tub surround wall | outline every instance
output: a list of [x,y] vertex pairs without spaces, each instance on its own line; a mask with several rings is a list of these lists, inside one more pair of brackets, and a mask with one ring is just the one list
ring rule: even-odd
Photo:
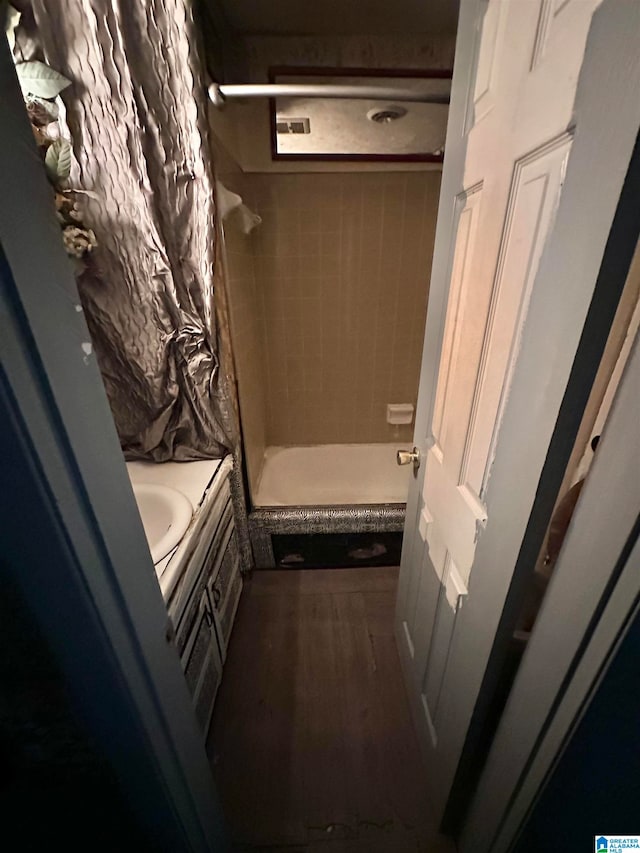
[[[245,453],[250,480],[253,485],[257,480],[266,444],[266,394],[264,370],[265,355],[264,316],[263,301],[258,292],[259,285],[254,274],[250,243],[252,237],[242,233],[236,221],[236,215],[232,213],[224,225],[225,240],[227,247],[227,262],[229,273],[229,287],[234,296],[230,301],[230,314]],[[240,186],[234,192],[242,191]]]
[[440,179],[439,172],[404,173],[278,174],[244,174],[218,141],[216,151],[218,177],[262,216],[262,224],[246,236],[233,212],[224,222],[225,268],[247,466],[252,493],[255,499],[265,450],[268,446],[401,442],[411,441],[413,425],[395,427],[386,423],[386,403],[416,403]]
[[[231,329],[233,353],[238,391],[245,456],[250,487],[254,493],[259,478],[266,446],[266,374],[264,367],[266,356],[265,341],[264,302],[256,280],[254,263],[253,234],[244,235],[237,212],[231,212],[222,224],[223,235],[222,263],[224,272]],[[246,199],[248,193],[247,178],[218,138],[213,139],[213,152],[217,178],[229,189]]]
[[[264,223],[246,237],[231,216],[225,223],[226,260],[231,324],[249,482],[255,500],[265,450],[271,446],[399,442],[411,440],[413,426],[393,427],[386,423],[386,404],[416,401],[441,171],[428,171],[434,164],[362,163],[287,163],[270,159],[269,102],[230,103],[221,112],[209,106],[217,176],[260,214]],[[322,37],[253,36],[233,39],[234,54],[224,58],[227,82],[266,81],[270,65],[390,68],[451,68],[455,36],[391,36]]]
[[411,440],[413,425],[396,428],[386,423],[386,403],[416,402],[440,181],[439,172],[372,174],[356,171],[342,174],[245,174],[252,204],[264,221],[251,237],[258,299],[253,308],[258,315],[264,310],[265,325],[267,405],[267,445],[303,445],[323,443],[367,443]]

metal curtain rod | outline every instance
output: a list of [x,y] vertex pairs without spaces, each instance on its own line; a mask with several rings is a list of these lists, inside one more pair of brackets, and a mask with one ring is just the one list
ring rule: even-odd
[[227,99],[242,98],[265,98],[288,97],[379,100],[415,102],[439,104],[449,104],[450,98],[448,94],[432,94],[422,93],[409,89],[390,87],[363,85],[299,84],[214,84],[208,87],[209,96],[215,106],[222,107]]

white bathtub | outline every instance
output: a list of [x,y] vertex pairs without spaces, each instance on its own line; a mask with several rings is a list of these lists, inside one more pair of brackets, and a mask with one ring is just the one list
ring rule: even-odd
[[332,444],[312,446],[270,447],[266,450],[262,472],[253,501],[255,507],[310,505],[315,506],[361,504],[406,503],[411,466],[399,467],[396,463],[397,449],[409,449],[406,444],[394,444]]

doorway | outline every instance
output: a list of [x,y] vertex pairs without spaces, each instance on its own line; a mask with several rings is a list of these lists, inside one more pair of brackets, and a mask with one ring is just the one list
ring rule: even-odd
[[[65,430],[68,426],[68,433],[64,434],[65,443],[61,469],[69,475],[56,494],[61,493],[79,500],[78,518],[82,521],[82,536],[88,531],[88,541],[97,548],[98,558],[86,565],[91,565],[98,576],[97,566],[102,567],[106,552],[110,561],[107,567],[108,587],[115,595],[114,611],[117,615],[112,626],[116,623],[121,614],[127,627],[134,630],[133,639],[140,645],[135,648],[142,648],[149,657],[144,663],[151,663],[151,671],[144,672],[136,689],[140,691],[140,703],[144,704],[143,699],[150,702],[160,721],[159,729],[166,733],[167,716],[165,712],[170,708],[174,710],[178,732],[169,726],[169,734],[179,740],[183,736],[189,747],[180,753],[180,760],[175,762],[179,767],[181,759],[186,765],[197,751],[194,745],[193,731],[188,729],[190,719],[187,711],[188,707],[186,701],[176,703],[165,683],[162,690],[163,676],[168,671],[172,673],[170,683],[175,686],[179,671],[175,665],[171,670],[172,665],[167,657],[161,654],[154,656],[153,652],[158,650],[159,637],[164,637],[165,627],[160,616],[161,610],[157,599],[151,620],[141,607],[142,599],[139,589],[135,589],[131,581],[127,581],[127,570],[130,566],[130,559],[118,541],[119,530],[118,525],[122,520],[122,513],[110,516],[110,504],[118,504],[118,481],[109,470],[109,460],[98,464],[91,455],[88,442],[83,444],[89,431],[85,427],[95,425],[90,417],[84,422],[82,418],[83,409],[73,397],[71,399],[64,389],[64,383],[68,381],[68,374],[64,376],[67,360],[76,367],[74,375],[78,380],[78,389],[99,388],[99,378],[94,370],[90,377],[91,382],[85,382],[78,361],[78,352],[64,350],[63,357],[56,353],[50,327],[50,317],[48,325],[35,299],[32,284],[25,275],[20,285],[24,290],[15,291],[21,297],[28,296],[24,310],[30,321],[30,325],[38,347],[38,369],[44,364],[53,381],[53,398],[61,409],[55,413],[58,418],[62,412]],[[593,172],[589,173],[603,182],[594,184],[599,191],[598,200],[600,207],[593,205],[584,205],[594,217],[596,213],[604,219],[600,223],[606,233],[614,218],[616,203],[620,194],[620,187],[616,186],[610,174],[603,175],[598,169],[603,167],[596,162]],[[619,162],[628,163],[633,142],[629,142],[630,132],[625,133],[623,142],[616,154]],[[42,445],[35,444],[39,452],[39,459],[43,462],[52,482],[55,480],[55,471],[51,471],[51,463],[47,461],[45,450]],[[64,309],[55,315],[74,328],[69,318],[73,317],[71,305],[64,304]],[[120,646],[118,649],[123,663],[131,665],[132,660],[139,662],[138,657]],[[628,57],[625,52],[629,43],[622,39],[619,54],[615,59],[623,66]],[[622,116],[629,116],[629,126],[638,118],[633,111],[633,104],[629,104],[629,111],[621,110]],[[104,399],[98,395],[89,398],[100,403],[96,408],[101,412],[106,410]],[[620,18],[613,15],[611,26],[623,29]],[[116,442],[113,430],[109,435],[107,446],[116,447]],[[17,268],[24,273],[23,258],[15,258],[14,262]],[[131,540],[138,553],[142,554],[140,542],[136,544],[135,535]],[[15,230],[3,231],[3,241],[6,235],[15,238]],[[131,604],[130,600],[135,601],[136,606],[125,610],[121,603]],[[51,390],[43,379],[42,374],[38,374],[40,385],[47,385],[47,394]],[[602,33],[603,19],[602,15],[598,20],[598,32]],[[594,193],[594,186],[590,187],[583,181],[585,190]],[[109,488],[105,491],[100,488],[103,479]],[[60,505],[66,512],[68,505],[64,501],[60,501]],[[180,729],[183,723],[190,735],[186,738],[184,729]],[[54,447],[59,436],[54,430],[51,434],[55,437]],[[27,330],[25,334],[31,344],[31,332]],[[533,350],[529,347],[526,357],[531,358]],[[565,231],[562,236],[568,240],[572,236]],[[157,699],[160,695],[166,702],[166,707]],[[169,767],[169,749],[164,755]],[[98,429],[91,436],[105,434]],[[23,162],[24,170],[29,173],[29,166]],[[195,779],[191,778],[196,789],[198,773]],[[608,61],[610,65],[613,61],[609,51]],[[64,631],[64,626],[58,626],[61,635]],[[103,614],[98,607],[97,613],[102,618]],[[42,230],[46,235],[48,229],[44,226]],[[597,137],[597,130],[592,129],[592,133]],[[202,797],[197,802],[202,808]],[[512,571],[516,555],[510,566]],[[537,448],[538,452],[543,445],[543,441]],[[38,432],[34,423],[34,435]],[[78,487],[79,478],[83,485]],[[102,536],[96,535],[96,531],[101,532]],[[112,565],[116,570],[110,573]],[[493,620],[494,614],[492,610],[490,615]],[[571,184],[568,176],[566,184]],[[83,562],[79,561],[78,565],[83,566]],[[76,545],[76,539],[70,539]],[[24,220],[29,220],[25,213]],[[129,509],[133,506],[130,500]],[[199,772],[203,769],[200,763]],[[133,620],[132,613],[137,617]],[[533,379],[539,378],[534,374]],[[144,718],[140,712],[140,719]],[[620,91],[624,94],[622,86]]]

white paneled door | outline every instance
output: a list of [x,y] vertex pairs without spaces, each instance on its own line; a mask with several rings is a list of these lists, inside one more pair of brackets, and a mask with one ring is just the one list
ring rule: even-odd
[[[416,443],[422,461],[409,497],[397,615],[397,635],[414,712],[429,754],[436,809],[442,815],[475,698],[469,694],[482,677],[482,658],[473,664],[467,680],[451,669],[474,655],[451,654],[474,592],[474,570],[479,541],[492,522],[490,504],[492,466],[500,451],[501,427],[512,386],[541,255],[553,229],[577,127],[574,109],[578,81],[596,0],[463,0],[457,51],[416,428]],[[480,634],[496,630],[490,623],[479,626],[477,640],[489,648],[491,638]],[[511,488],[518,491],[520,472],[514,467]],[[522,436],[522,453],[527,453],[526,437]],[[481,583],[492,584],[492,578],[483,575]]]

